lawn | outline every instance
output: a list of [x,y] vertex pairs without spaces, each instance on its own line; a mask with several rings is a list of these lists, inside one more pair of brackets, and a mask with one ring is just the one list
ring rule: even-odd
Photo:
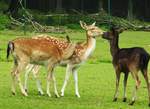
[[[23,32],[5,30],[0,32],[0,109],[48,109],[52,108],[57,109],[148,109],[148,96],[147,91],[146,84],[141,74],[139,74],[141,79],[142,83],[137,93],[138,98],[134,106],[129,106],[128,104],[131,99],[132,91],[134,86],[134,82],[130,74],[127,89],[127,94],[128,98],[127,103],[122,102],[123,90],[123,75],[122,73],[120,84],[119,93],[119,97],[117,102],[112,102],[113,97],[115,89],[115,75],[113,67],[111,63],[111,57],[109,49],[109,45],[108,42],[101,38],[97,39],[97,44],[96,49],[88,61],[84,65],[80,67],[78,75],[79,75],[79,91],[82,98],[77,98],[74,93],[74,83],[72,75],[70,80],[65,92],[65,96],[60,98],[55,98],[53,90],[53,87],[51,87],[51,94],[53,95],[50,99],[46,94],[43,96],[39,96],[36,87],[35,81],[31,73],[29,80],[29,97],[23,97],[17,85],[17,95],[15,96],[11,95],[10,89],[11,81],[10,72],[12,65],[12,58],[8,63],[6,60],[6,49],[8,41],[15,38],[20,36],[28,37],[35,35],[40,33],[29,33],[25,36],[23,34]],[[120,48],[125,47],[130,47],[137,46],[144,47],[150,54],[150,32],[142,32],[124,31],[120,36]],[[61,67],[57,67],[55,71],[57,82],[58,89],[61,90],[61,88],[65,74],[65,68]],[[75,31],[68,34],[73,42],[82,41],[86,39],[84,31],[76,32]],[[40,78],[42,81],[42,86],[45,93],[46,90],[46,74],[44,68],[41,69]],[[66,34],[50,34],[54,36],[65,37]],[[22,73],[22,82],[24,78],[24,73]],[[149,72],[150,70],[150,63],[149,65]]]

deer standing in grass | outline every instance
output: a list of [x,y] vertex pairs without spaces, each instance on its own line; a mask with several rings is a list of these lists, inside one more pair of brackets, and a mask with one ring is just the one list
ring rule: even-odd
[[119,40],[119,35],[122,31],[122,29],[117,29],[119,28],[112,27],[110,31],[106,32],[105,31],[102,37],[108,40],[110,44],[110,51],[113,59],[112,61],[116,74],[116,89],[113,101],[117,101],[120,76],[121,72],[125,73],[124,74],[124,95],[123,102],[126,102],[126,88],[128,76],[129,72],[130,72],[132,76],[135,81],[135,86],[133,91],[132,100],[130,103],[130,105],[133,105],[135,101],[136,97],[136,93],[138,88],[139,88],[140,84],[139,75],[138,77],[138,72],[141,71],[143,76],[144,76],[145,80],[147,84],[148,93],[149,97],[149,107],[150,105],[150,85],[149,83],[147,69],[148,71],[148,64],[150,57],[150,55],[143,49],[145,48],[138,47],[128,48],[124,48],[120,49],[118,44]]
[[56,96],[59,97],[59,96],[56,85],[56,81],[53,70],[54,70],[55,66],[60,65],[58,64],[62,61],[64,61],[70,58],[74,52],[75,46],[75,44],[69,43],[61,39],[62,40],[57,39],[53,37],[45,38],[40,37],[36,38],[18,38],[9,42],[8,44],[7,53],[7,58],[9,57],[10,53],[12,54],[14,61],[14,66],[11,73],[12,79],[12,92],[15,96],[16,92],[15,90],[16,84],[16,79],[18,83],[20,88],[23,95],[26,96],[28,95],[26,91],[24,89],[22,85],[20,77],[20,73],[25,69],[27,65],[32,64],[38,65],[42,65],[46,67],[48,73],[47,74],[47,92],[48,96],[51,96],[49,88],[51,79],[54,81],[54,91]]
[[[67,63],[62,62],[62,64],[67,66],[66,70],[66,74],[63,86],[61,90],[61,96],[64,96],[64,92],[68,81],[69,79],[69,78],[71,71],[74,77],[75,85],[75,94],[77,97],[81,97],[80,96],[78,89],[78,78],[77,73],[78,69],[81,65],[81,64],[87,60],[94,50],[96,46],[96,40],[95,38],[103,34],[103,31],[96,26],[95,27],[95,23],[91,24],[93,25],[88,25],[85,23],[80,21],[80,24],[82,28],[86,31],[86,37],[87,37],[86,41],[77,43],[75,49],[74,53],[73,54],[66,62]],[[39,71],[39,67],[32,68],[32,66],[30,67],[29,65],[28,71],[30,71],[32,70],[33,74],[36,74],[37,75]],[[39,87],[38,85],[38,89],[41,90],[42,90],[40,85]],[[27,75],[25,80],[27,81],[28,76]],[[25,87],[28,87],[26,86],[27,84],[25,83]],[[26,72],[28,73],[30,72]],[[38,79],[37,81],[39,81]]]
[[[44,94],[42,88],[41,87],[41,83],[38,77],[39,69],[40,71],[41,66],[33,64],[29,64],[29,66],[28,64],[26,68],[25,77],[24,88],[27,93],[28,88],[27,87],[28,77],[30,72],[33,72],[33,75],[36,81],[37,88],[40,95],[43,95]],[[54,39],[53,37],[47,35],[41,34],[43,35],[39,35],[32,37],[33,39],[44,38],[48,40],[51,40],[53,38]],[[71,41],[69,37],[70,36],[66,36],[66,40],[67,41],[63,40],[63,43],[71,43]],[[62,62],[58,64],[62,65],[60,66],[64,66]],[[55,38],[56,41],[57,40],[61,40],[59,38]]]

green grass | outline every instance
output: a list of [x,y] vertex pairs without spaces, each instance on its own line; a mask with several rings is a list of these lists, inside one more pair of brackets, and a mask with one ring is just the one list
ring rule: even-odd
[[[71,77],[65,92],[65,96],[60,98],[55,98],[53,90],[53,87],[51,87],[51,94],[53,95],[50,99],[47,95],[39,96],[36,87],[35,81],[31,73],[29,80],[29,97],[23,97],[17,85],[17,95],[15,96],[11,95],[10,88],[11,81],[10,72],[12,65],[12,61],[8,62],[6,60],[6,49],[8,41],[15,38],[19,36],[25,37],[22,32],[5,30],[0,32],[0,89],[0,109],[48,109],[52,108],[57,109],[111,109],[148,109],[148,97],[147,90],[145,82],[143,78],[140,73],[140,78],[142,83],[137,93],[138,98],[134,106],[129,106],[128,104],[131,98],[133,86],[134,86],[134,82],[130,74],[127,89],[127,94],[128,98],[127,103],[122,102],[123,90],[123,75],[122,73],[120,84],[119,93],[119,97],[117,102],[112,102],[113,97],[115,89],[115,75],[113,67],[111,63],[111,57],[109,49],[109,43],[101,38],[97,39],[97,45],[95,51],[90,58],[84,65],[80,67],[79,72],[79,89],[81,97],[80,99],[75,97],[74,90],[74,84],[73,77]],[[150,52],[150,32],[136,32],[128,31],[122,33],[120,37],[120,47],[129,47],[138,46],[143,47]],[[60,91],[63,81],[65,73],[65,68],[57,67],[55,71],[56,75],[57,83],[59,91]],[[85,32],[73,32],[68,34],[73,41],[81,41],[85,39]],[[44,69],[42,67],[40,75],[40,79],[42,80],[42,85],[44,92],[46,88],[46,74]],[[66,34],[50,34],[56,36],[65,37]],[[27,33],[27,36],[35,35],[35,33]],[[22,72],[22,82],[24,77],[24,75]],[[150,72],[150,65],[149,70]]]

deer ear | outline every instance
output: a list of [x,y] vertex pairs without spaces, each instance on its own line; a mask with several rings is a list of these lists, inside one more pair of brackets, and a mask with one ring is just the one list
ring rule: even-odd
[[96,22],[96,21],[91,25],[94,26],[95,26]]
[[80,20],[80,25],[83,29],[87,30],[87,26],[85,22],[81,21]]
[[116,32],[119,34],[123,32],[124,30],[124,29],[118,26],[112,26],[110,30],[115,33]]

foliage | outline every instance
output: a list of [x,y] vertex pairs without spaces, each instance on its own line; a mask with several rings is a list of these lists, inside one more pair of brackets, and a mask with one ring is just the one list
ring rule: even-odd
[[79,24],[66,24],[66,25],[69,29],[80,30],[81,28]]
[[[34,21],[42,25],[47,26],[66,26],[71,29],[81,29],[77,27],[79,27],[79,23],[77,23],[81,20],[86,21],[84,22],[90,23],[96,21],[98,25],[107,28],[109,28],[109,23],[113,24],[118,25],[121,27],[132,30],[145,30],[149,31],[150,29],[150,23],[147,23],[143,21],[138,20],[135,18],[130,21],[128,19],[124,18],[117,17],[113,16],[109,16],[105,11],[101,11],[101,12],[95,14],[81,13],[75,10],[73,10],[70,12],[68,12],[72,14],[69,14],[64,11],[62,14],[56,14],[56,12],[52,11],[52,10],[48,12],[43,12],[38,10],[28,9],[27,11],[33,15],[33,18],[31,19],[34,23]],[[1,26],[0,24],[0,29],[4,29],[7,28],[10,23],[10,20],[4,15],[2,15],[0,14],[1,15],[0,20]],[[8,3],[5,2],[7,1],[1,0],[0,3],[0,12],[4,11],[4,10],[6,11],[8,7]],[[25,19],[24,18],[24,14],[26,17],[25,11],[22,4],[21,4],[22,8],[20,8],[18,14],[18,18],[15,19]],[[31,30],[34,28],[28,28],[33,26],[30,25],[32,25],[31,22],[26,24],[27,26],[28,24],[27,29]],[[12,27],[13,29],[16,27],[11,25],[11,29]],[[23,20],[20,22],[24,23],[24,21]],[[18,27],[21,28],[23,27]]]
[[130,21],[127,19],[119,17],[113,16],[108,15],[105,11],[95,14],[92,14],[87,17],[89,17],[94,20],[101,25],[105,25],[106,27],[106,24],[108,28],[109,25],[116,25],[123,28],[133,30],[139,30],[150,31],[150,23],[144,22],[134,18],[135,19],[130,20]]
[[1,0],[0,3],[0,12],[7,10],[8,6],[9,5],[5,2],[3,1],[5,0]]
[[109,24],[112,24],[117,25],[126,29],[137,30],[144,30],[145,27],[146,29],[148,25],[148,30],[150,30],[149,23],[141,21],[136,19],[132,19],[132,21],[130,21],[127,19],[113,16],[109,16],[105,11],[99,13],[93,14],[84,14],[80,13],[72,14],[66,14],[68,13],[61,14],[49,13],[48,15],[44,15],[44,12],[41,16],[41,14],[34,14],[33,12],[33,16],[36,21],[44,25],[49,25],[58,26],[58,25],[62,26],[66,26],[71,29],[80,29],[76,27],[78,26],[76,25],[79,25],[79,21],[82,20],[88,23],[90,23],[96,21],[98,25],[102,26],[106,28],[109,28]]
[[[27,11],[23,9],[20,9],[18,13],[18,18],[15,19],[19,19],[22,24],[22,25],[17,25],[17,26],[21,26],[18,28],[22,28],[22,26],[24,24],[24,20],[22,20],[27,14],[31,13],[31,19],[27,19],[31,21],[30,22],[26,21],[27,23],[26,22],[27,27],[26,28],[27,30],[31,30],[35,29],[35,24],[33,27],[33,22],[40,23],[37,25],[41,24],[40,26],[36,27],[36,31],[40,28],[42,27],[43,28],[38,30],[46,31],[45,30],[45,28],[41,26],[66,26],[71,29],[80,29],[79,25],[79,21],[82,20],[90,24],[92,22],[96,21],[98,25],[105,28],[109,28],[109,23],[116,25],[117,25],[126,29],[135,30],[150,30],[150,24],[136,19],[132,19],[132,21],[130,21],[127,19],[113,16],[109,16],[105,11],[101,11],[101,12],[95,14],[81,13],[74,10],[71,14],[65,13],[65,12],[61,14],[57,14],[54,12],[47,12],[47,13],[40,11],[36,10],[32,10],[28,9]],[[3,14],[0,18],[0,24],[1,22],[0,29],[4,29],[7,28],[10,23],[10,21],[8,17],[4,15]],[[5,6],[2,6],[3,11],[5,9],[6,11],[6,6],[7,6],[5,2],[2,2],[2,4],[0,4],[0,8],[3,3],[4,5]],[[11,25],[11,28],[16,28],[16,25],[14,26],[15,25]],[[24,12],[26,11],[27,13]],[[26,18],[25,20],[27,20]]]
[[10,20],[9,17],[1,13],[0,14],[0,30],[6,29],[10,24]]

